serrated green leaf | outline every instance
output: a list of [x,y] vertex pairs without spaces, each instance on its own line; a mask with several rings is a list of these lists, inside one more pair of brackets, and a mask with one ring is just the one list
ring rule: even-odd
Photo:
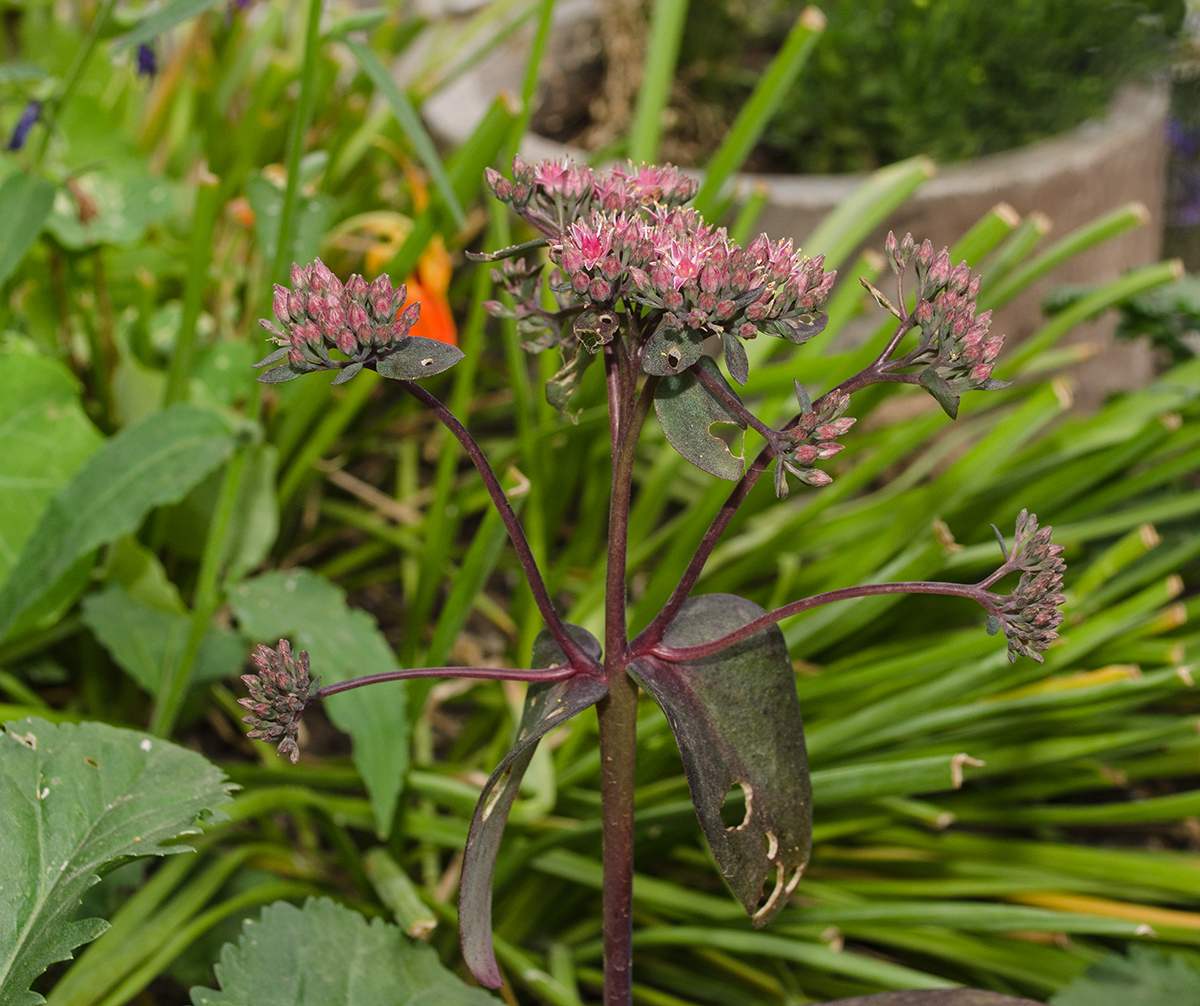
[[1084,975],[1076,979],[1051,999],[1052,1006],[1171,1006],[1200,1003],[1200,972],[1189,966],[1181,956],[1131,944],[1128,949],[1128,956],[1114,953],[1089,966]]
[[104,441],[82,410],[76,379],[62,363],[41,356],[21,343],[13,342],[0,352],[0,584],[5,580],[51,497]]
[[257,376],[256,380],[260,383],[283,383],[297,379],[308,372],[289,363],[285,363],[265,371]]
[[[105,590],[84,599],[82,619],[118,664],[150,694],[157,695],[166,668],[175,666],[182,655],[192,622],[190,615],[169,613],[137,601],[115,582]],[[213,627],[206,633],[189,679],[193,687],[233,677],[241,671],[247,649],[246,642],[236,633]]]
[[[804,736],[791,662],[781,631],[774,624],[719,654],[682,665],[647,658],[633,662],[631,672],[662,707],[678,743],[697,815],[721,872],[757,927],[764,925],[784,906],[808,860],[811,848],[812,794]],[[662,639],[665,646],[689,647],[715,640],[765,613],[750,600],[722,593],[690,597]],[[746,812],[741,824],[727,826],[721,815],[728,795],[739,787],[744,792]]]
[[4,234],[4,241],[0,246],[0,284],[4,283],[16,269],[39,236],[54,203],[55,187],[49,182],[36,176],[19,172],[8,176],[0,186],[0,234]]
[[230,800],[223,774],[200,755],[149,735],[96,723],[54,725],[30,717],[6,724],[0,739],[0,804],[4,809],[5,826],[0,829],[0,1006],[32,1006],[45,1000],[28,989],[33,980],[53,962],[70,958],[74,948],[96,937],[107,925],[100,919],[71,920],[85,892],[105,869],[133,856],[172,854],[190,850],[184,845],[163,845],[165,841],[195,831],[196,817]]
[[224,422],[211,411],[180,404],[122,431],[89,457],[50,502],[0,591],[0,639],[18,618],[78,559],[99,547],[137,529],[147,514],[158,505],[176,502],[232,452],[234,440]]
[[[712,426],[719,424],[729,424],[745,430],[745,422],[707,389],[690,370],[680,374],[663,378],[656,389],[654,403],[660,424],[667,439],[680,454],[701,469],[721,478],[737,481],[744,471],[744,454],[734,455],[725,441],[712,433]],[[697,362],[724,383],[714,362],[704,356]]]
[[258,921],[247,922],[239,943],[226,945],[214,970],[221,991],[198,987],[191,990],[192,1006],[437,1006],[494,1006],[498,1001],[480,989],[469,988],[441,964],[433,948],[408,939],[398,927],[377,918],[368,923],[363,916],[326,898],[308,899],[302,909],[282,901],[266,907]]
[[[273,645],[281,638],[289,638],[296,648],[309,651],[312,673],[326,684],[397,669],[396,657],[368,613],[347,607],[342,590],[307,569],[266,573],[230,591],[229,599],[243,632],[255,640]],[[352,737],[354,762],[367,788],[380,837],[389,833],[408,764],[409,730],[406,681],[395,681],[343,692],[323,701],[333,723]]]
[[444,372],[463,358],[463,353],[455,346],[433,339],[413,336],[407,339],[400,350],[379,361],[376,369],[381,376],[396,380],[418,380]]
[[[529,685],[516,742],[486,782],[475,810],[463,859],[459,903],[459,920],[463,957],[475,977],[489,987],[500,988],[501,978],[493,951],[491,917],[493,879],[497,853],[510,810],[541,736],[602,699],[609,690],[605,683],[589,675],[578,675],[562,681]],[[563,663],[563,652],[546,629],[534,641],[532,667],[547,668]],[[570,632],[593,657],[600,658],[601,646],[590,633],[578,626],[568,626]]]

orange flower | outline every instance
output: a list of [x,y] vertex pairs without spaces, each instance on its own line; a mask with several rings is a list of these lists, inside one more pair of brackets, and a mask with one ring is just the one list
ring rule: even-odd
[[435,235],[418,260],[415,272],[405,279],[408,293],[405,307],[417,300],[421,302],[421,315],[410,331],[411,335],[428,338],[457,346],[457,331],[447,296],[451,272],[451,261],[440,235]]

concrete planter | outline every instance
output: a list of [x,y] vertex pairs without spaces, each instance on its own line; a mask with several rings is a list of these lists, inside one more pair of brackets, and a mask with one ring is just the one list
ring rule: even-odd
[[[1168,102],[1165,88],[1126,87],[1118,94],[1104,120],[1086,122],[1069,133],[1014,150],[943,168],[864,245],[879,250],[888,229],[930,238],[936,246],[951,244],[992,207],[1004,202],[1021,215],[1039,211],[1048,218],[1054,239],[1124,203],[1139,202],[1146,208],[1146,223],[1069,262],[997,313],[993,328],[1017,342],[1035,330],[1042,321],[1040,303],[1048,291],[1063,283],[1107,281],[1131,268],[1157,261],[1162,247],[1166,152],[1164,124]],[[773,237],[791,236],[800,246],[816,224],[865,180],[866,174],[838,175],[742,175],[739,185],[764,185],[769,196],[758,226]],[[451,144],[466,137],[499,90],[518,90],[526,47],[518,37],[423,106],[432,132]],[[1153,359],[1148,345],[1120,343],[1113,338],[1114,320],[1109,318],[1078,327],[1067,341],[1094,343],[1099,354],[1075,370],[1077,400],[1084,405],[1098,403],[1110,391],[1141,386],[1153,375]],[[575,0],[562,5],[562,22],[556,26],[557,41],[552,40],[552,77],[571,79],[570,53],[595,11],[591,0]],[[520,150],[528,161],[567,155],[582,159],[582,152],[535,134],[527,134]]]

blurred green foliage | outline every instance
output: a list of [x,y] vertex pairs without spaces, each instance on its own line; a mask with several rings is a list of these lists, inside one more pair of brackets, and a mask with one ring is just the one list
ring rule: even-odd
[[[1089,117],[1102,114],[1117,85],[1133,76],[1165,65],[1168,42],[1179,29],[1184,10],[1183,0],[1135,0],[1113,3],[1090,0],[1017,0],[1005,3],[981,3],[965,0],[832,0],[817,5],[829,19],[822,38],[766,133],[758,169],[797,172],[862,171],[923,152],[941,163],[1002,151],[1069,129]],[[680,77],[691,97],[679,107],[686,123],[691,101],[709,105],[706,115],[728,125],[751,89],[768,54],[778,47],[803,5],[779,0],[749,0],[736,4],[692,3],[683,39]]]

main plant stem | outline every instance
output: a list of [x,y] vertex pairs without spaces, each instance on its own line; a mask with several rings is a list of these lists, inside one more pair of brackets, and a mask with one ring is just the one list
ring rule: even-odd
[[610,692],[597,706],[601,767],[604,958],[604,1006],[629,1006],[632,1002],[632,892],[634,847],[633,804],[638,686],[627,673],[626,566],[632,470],[639,434],[653,397],[655,378],[649,378],[636,405],[630,408],[632,378],[628,357],[606,345],[605,362],[609,378],[609,403],[613,449],[613,472],[609,522],[608,563],[606,573],[604,671]]

